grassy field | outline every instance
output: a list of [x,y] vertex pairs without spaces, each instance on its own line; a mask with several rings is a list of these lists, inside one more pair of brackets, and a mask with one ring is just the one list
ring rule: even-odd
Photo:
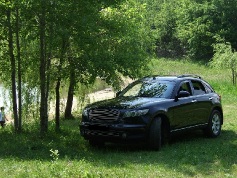
[[237,177],[237,124],[236,119],[237,97],[237,89],[231,85],[230,73],[226,70],[222,70],[210,69],[206,64],[187,61],[182,60],[176,61],[161,59],[152,61],[150,74],[176,74],[190,73],[200,75],[206,80],[213,85],[215,90],[222,96],[222,100],[224,112],[224,120],[223,131],[220,137],[214,139],[206,138],[200,131],[176,136],[172,139],[171,143],[165,146],[158,152],[150,151],[142,145],[120,145],[110,144],[105,146],[105,148],[98,149],[89,147],[88,143],[81,138],[78,127],[79,120],[62,121],[62,131],[60,134],[53,131],[54,125],[50,122],[50,130],[46,138],[42,139],[38,136],[38,129],[35,125],[28,126],[24,126],[25,130],[21,135],[15,135],[9,126],[4,129],[0,128],[0,138],[1,142],[0,149],[0,177],[60,177],[176,177]]

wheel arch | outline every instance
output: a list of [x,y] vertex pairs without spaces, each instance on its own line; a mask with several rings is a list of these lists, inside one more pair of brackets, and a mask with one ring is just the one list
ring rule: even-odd
[[223,115],[223,111],[221,107],[216,106],[216,108],[215,106],[212,110],[212,112],[215,110],[219,111],[221,115],[221,124],[223,124],[223,118],[224,120]]
[[158,113],[158,114],[154,116],[152,120],[155,118],[161,118],[161,122],[162,120],[161,124],[162,134],[164,134],[163,136],[167,138],[165,139],[169,139],[170,135],[170,125],[169,118],[163,113]]

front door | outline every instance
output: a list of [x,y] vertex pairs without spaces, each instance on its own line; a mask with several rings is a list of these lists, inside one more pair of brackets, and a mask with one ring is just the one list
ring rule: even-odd
[[195,104],[195,99],[193,95],[192,97],[192,92],[189,81],[186,81],[181,83],[178,91],[177,92],[177,97],[180,91],[186,91],[190,93],[190,96],[179,98],[178,99],[174,101],[172,109],[173,116],[170,120],[171,130],[176,131],[176,130],[180,130],[188,126],[192,125],[192,121],[194,116]]

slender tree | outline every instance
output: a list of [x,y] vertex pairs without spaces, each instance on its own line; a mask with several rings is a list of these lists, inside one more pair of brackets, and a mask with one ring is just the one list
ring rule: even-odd
[[67,43],[65,37],[62,37],[62,42],[60,58],[59,63],[57,67],[57,74],[58,72],[56,83],[55,92],[56,96],[55,113],[55,121],[56,125],[55,126],[55,130],[58,131],[60,130],[60,89],[62,77],[62,67],[64,59],[64,56],[66,51],[66,47]]
[[237,53],[233,48],[229,42],[226,42],[222,39],[217,39],[220,41],[214,45],[214,50],[215,52],[211,62],[210,61],[211,66],[215,67],[216,68],[224,68],[231,71],[232,77],[232,81],[233,85],[236,85],[237,77]]
[[67,100],[65,112],[65,118],[73,118],[72,111],[73,100],[74,92],[76,84],[76,81],[75,70],[73,66],[73,61],[71,60],[73,59],[69,60],[70,66],[70,76],[69,81],[70,79],[68,92],[67,99]]
[[15,26],[16,28],[16,38],[17,54],[17,60],[18,76],[18,118],[19,116],[18,130],[21,131],[22,129],[22,78],[21,59],[21,55],[20,40],[19,33],[20,35],[19,19],[20,21],[19,8],[19,4],[17,0],[16,9],[16,22]]
[[40,6],[39,25],[40,43],[40,85],[41,96],[40,107],[40,126],[41,124],[40,130],[41,134],[44,134],[48,129],[48,121],[47,104],[48,104],[46,96],[47,96],[47,92],[46,87],[47,87],[46,82],[46,71],[47,67],[46,62],[46,36],[45,38],[46,32],[46,6],[44,1],[42,0],[40,2]]
[[18,131],[18,125],[19,127],[18,118],[17,103],[17,99],[16,90],[17,92],[16,85],[16,65],[14,53],[13,36],[13,32],[11,19],[11,15],[12,11],[10,7],[7,7],[6,14],[7,18],[8,36],[8,41],[9,53],[11,64],[11,72],[12,92],[12,99],[13,107],[14,121],[14,125],[15,131]]

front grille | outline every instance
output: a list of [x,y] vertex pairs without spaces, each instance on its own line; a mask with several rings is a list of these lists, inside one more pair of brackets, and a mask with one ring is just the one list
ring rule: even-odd
[[119,110],[113,109],[92,109],[94,110],[90,110],[89,113],[89,119],[92,121],[114,121],[118,119],[119,115]]

